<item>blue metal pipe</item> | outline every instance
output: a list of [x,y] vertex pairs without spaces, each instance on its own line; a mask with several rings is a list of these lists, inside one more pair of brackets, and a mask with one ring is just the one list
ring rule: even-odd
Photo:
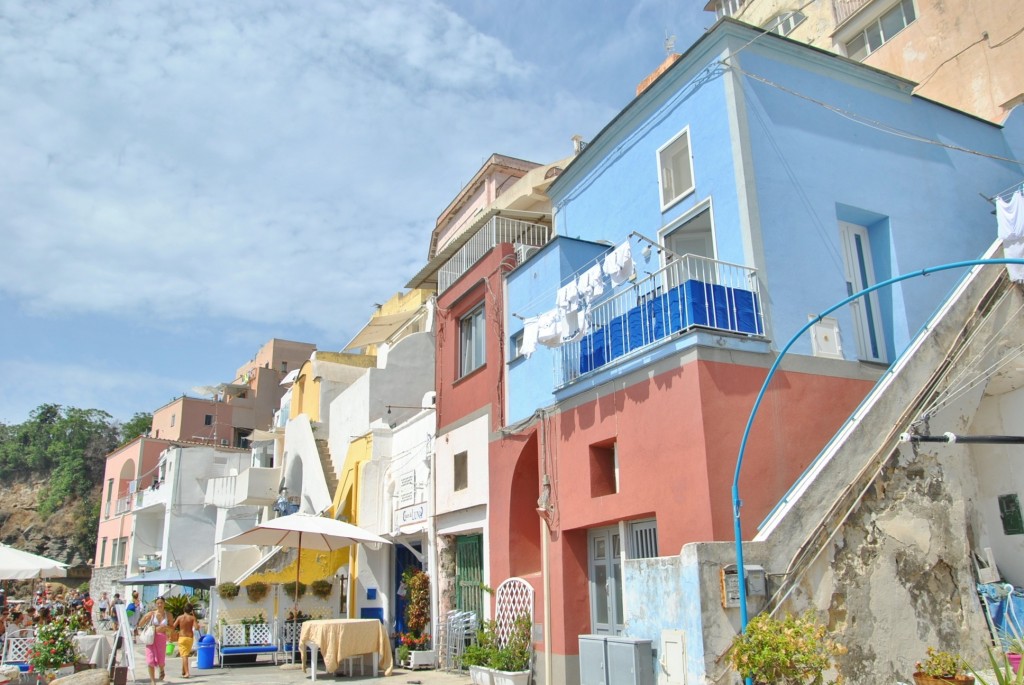
[[739,479],[744,455],[752,425],[768,386],[783,358],[796,341],[813,325],[832,312],[849,303],[874,291],[908,279],[947,270],[991,264],[1017,264],[1024,265],[1024,259],[996,258],[963,261],[926,268],[889,279],[871,286],[846,298],[822,312],[802,327],[785,345],[771,367],[756,398],[744,430],[738,454],[732,487],[732,493],[737,569],[739,576],[741,632],[745,632],[748,624],[748,611],[746,597],[746,588],[742,541],[741,516],[740,510],[742,505],[739,490]]

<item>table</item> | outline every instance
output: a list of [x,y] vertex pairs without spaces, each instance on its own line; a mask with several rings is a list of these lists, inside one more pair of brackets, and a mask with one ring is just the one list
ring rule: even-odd
[[[316,666],[317,650],[322,651],[324,655],[325,666],[328,673],[334,673],[339,667],[342,659],[359,655],[370,654],[374,655],[374,675],[377,676],[378,666],[382,667],[385,675],[391,675],[393,667],[391,646],[384,626],[378,619],[328,619],[307,621],[302,624],[299,645],[313,647],[311,670],[313,679],[316,679]],[[305,649],[301,649],[301,658],[304,672],[306,667],[306,656]]]
[[111,651],[111,647],[109,639],[104,635],[77,635],[72,638],[74,643],[81,654],[84,661],[97,666],[102,669],[107,667]]

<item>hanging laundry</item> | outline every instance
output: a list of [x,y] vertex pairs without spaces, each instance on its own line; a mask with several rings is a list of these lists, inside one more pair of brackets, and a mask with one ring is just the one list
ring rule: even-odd
[[537,342],[548,347],[556,347],[561,344],[562,332],[562,328],[564,317],[562,311],[558,309],[554,309],[537,316]]
[[585,303],[589,303],[601,295],[605,289],[604,272],[601,263],[598,262],[578,277],[577,283],[580,297]]
[[562,327],[561,344],[566,344],[578,341],[586,334],[588,329],[587,316],[587,312],[581,311],[574,311],[566,314],[562,321]]
[[524,320],[523,336],[519,352],[528,359],[536,349],[538,338],[538,317],[529,317]]
[[[1004,243],[1004,258],[1024,259],[1024,241],[1016,242]],[[1024,265],[1014,264],[1006,264],[1007,271],[1011,280],[1019,283],[1024,281]]]
[[603,263],[603,269],[610,279],[613,285],[618,285],[627,280],[634,274],[634,267],[631,252],[631,246],[628,238],[627,241],[620,245],[613,251],[606,256]]
[[574,277],[569,283],[558,289],[556,296],[556,307],[565,312],[570,312],[578,310],[581,306],[579,289]]
[[998,235],[1005,243],[1024,241],[1024,191],[1018,190],[1012,194],[1009,200],[1004,200],[1000,197],[996,197]]

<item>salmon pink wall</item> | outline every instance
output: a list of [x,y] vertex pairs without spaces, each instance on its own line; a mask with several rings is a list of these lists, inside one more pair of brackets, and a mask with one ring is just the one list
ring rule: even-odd
[[[494,406],[492,430],[500,426],[503,419],[502,405],[504,373],[503,283],[500,272],[500,266],[504,258],[514,253],[510,244],[501,244],[493,249],[451,287],[438,298],[438,311],[436,369],[438,426],[441,430],[473,412],[489,405]],[[459,379],[460,319],[482,303],[485,305],[486,330],[485,335],[485,365]]]
[[[577,654],[577,635],[590,632],[587,530],[619,522],[654,517],[658,527],[659,556],[675,555],[686,542],[732,539],[731,484],[743,427],[766,373],[765,368],[700,360],[624,388],[618,387],[595,400],[561,412],[546,420],[546,439],[554,509],[550,553],[552,593],[552,648],[555,654]],[[777,374],[765,398],[749,442],[741,481],[745,537],[752,537],[755,528],[856,407],[873,383],[866,381],[788,371]],[[536,506],[544,471],[544,456],[539,446],[540,425],[534,424],[527,434],[510,436],[491,442],[490,543],[492,585],[531,566],[541,553],[532,546],[531,532],[538,529]],[[591,489],[607,481],[594,472],[591,445],[607,447],[618,442],[619,485],[616,493],[595,495]],[[524,477],[524,464],[538,469],[533,478]]]

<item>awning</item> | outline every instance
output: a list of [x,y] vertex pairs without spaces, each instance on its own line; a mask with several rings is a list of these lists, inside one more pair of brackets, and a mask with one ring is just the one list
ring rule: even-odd
[[301,369],[297,368],[290,371],[286,374],[282,380],[279,385],[284,386],[293,384],[298,376],[300,370]]
[[366,346],[383,342],[416,316],[421,310],[417,309],[412,311],[388,315],[379,315],[372,317],[359,333],[345,346],[344,350],[359,349]]
[[251,443],[258,442],[273,441],[285,434],[277,432],[257,429],[252,431],[252,433],[244,439],[248,439]]

